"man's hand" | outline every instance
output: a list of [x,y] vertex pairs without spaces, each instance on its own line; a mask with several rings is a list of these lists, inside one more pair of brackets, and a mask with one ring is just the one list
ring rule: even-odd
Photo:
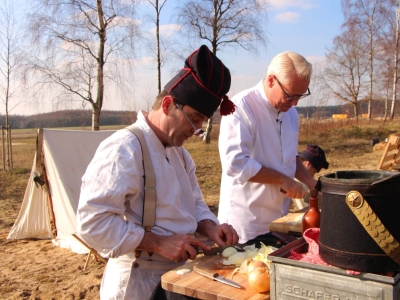
[[306,192],[303,188],[301,184],[302,183],[297,182],[294,180],[288,177],[281,183],[281,190],[284,190],[285,194],[285,196],[292,198],[303,198]]
[[153,252],[157,253],[166,258],[176,262],[186,261],[188,259],[195,259],[197,255],[197,248],[201,248],[203,249],[210,250],[211,246],[206,244],[200,240],[194,237],[187,235],[183,235],[161,236],[150,232],[146,232],[141,242],[136,250],[146,251]]
[[239,239],[238,235],[236,231],[232,226],[225,223],[220,225],[216,225],[215,223],[210,220],[203,220],[198,223],[198,227],[197,232],[207,236],[216,243],[220,246],[229,246],[238,243],[238,239]]

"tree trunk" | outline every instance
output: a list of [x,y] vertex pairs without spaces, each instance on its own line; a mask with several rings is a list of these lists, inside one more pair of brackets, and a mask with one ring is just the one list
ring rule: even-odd
[[396,41],[394,66],[393,85],[392,103],[391,108],[390,117],[393,121],[394,116],[397,87],[398,62],[399,58],[398,59],[399,45],[399,23],[400,15],[399,6],[397,6],[396,9],[396,31],[395,35]]
[[370,95],[368,103],[368,118],[369,122],[371,119],[371,110],[373,98],[373,65],[374,61],[373,44],[373,35],[372,31],[374,24],[373,19],[370,18]]
[[355,103],[353,103],[354,112],[354,116],[358,121],[358,104],[356,101]]
[[161,92],[161,66],[160,51],[159,32],[159,15],[158,0],[156,0],[155,4],[156,14],[156,45],[157,65],[157,69],[158,89],[158,94],[162,93]]
[[92,109],[92,131],[99,131],[100,127],[99,125],[100,123],[100,116],[101,110],[94,105]]
[[206,133],[203,139],[203,140],[206,144],[210,144],[211,138],[212,125],[213,121],[213,117],[211,117],[208,121],[206,131]]

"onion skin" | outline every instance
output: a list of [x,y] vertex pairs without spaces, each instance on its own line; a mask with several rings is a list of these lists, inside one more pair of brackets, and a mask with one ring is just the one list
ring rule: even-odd
[[247,274],[248,274],[252,271],[257,267],[267,267],[267,266],[264,262],[256,260],[252,260],[248,263],[247,268]]
[[251,271],[248,275],[248,282],[250,287],[257,292],[261,293],[270,291],[270,276],[268,267],[256,267],[255,269]]

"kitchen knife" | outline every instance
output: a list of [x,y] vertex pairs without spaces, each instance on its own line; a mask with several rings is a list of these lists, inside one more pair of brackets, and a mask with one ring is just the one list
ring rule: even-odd
[[201,248],[198,249],[198,253],[201,254],[202,252],[205,256],[218,255],[222,254],[223,251],[227,248],[231,247],[235,248],[238,252],[244,252],[243,247],[247,246],[249,245],[243,244],[234,244],[236,245],[224,246],[213,246],[210,250],[206,250]]
[[219,275],[218,273],[211,270],[204,269],[194,265],[192,270],[201,275],[220,282],[240,289],[242,286],[235,282],[224,277]]

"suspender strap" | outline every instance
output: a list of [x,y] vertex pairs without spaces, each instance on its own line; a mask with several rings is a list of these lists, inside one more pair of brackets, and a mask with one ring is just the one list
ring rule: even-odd
[[129,129],[132,133],[136,135],[140,143],[142,151],[143,162],[144,170],[144,180],[145,184],[144,191],[144,197],[143,210],[142,225],[148,233],[155,224],[156,198],[156,183],[154,171],[149,151],[141,129],[137,125],[133,124],[126,128]]

